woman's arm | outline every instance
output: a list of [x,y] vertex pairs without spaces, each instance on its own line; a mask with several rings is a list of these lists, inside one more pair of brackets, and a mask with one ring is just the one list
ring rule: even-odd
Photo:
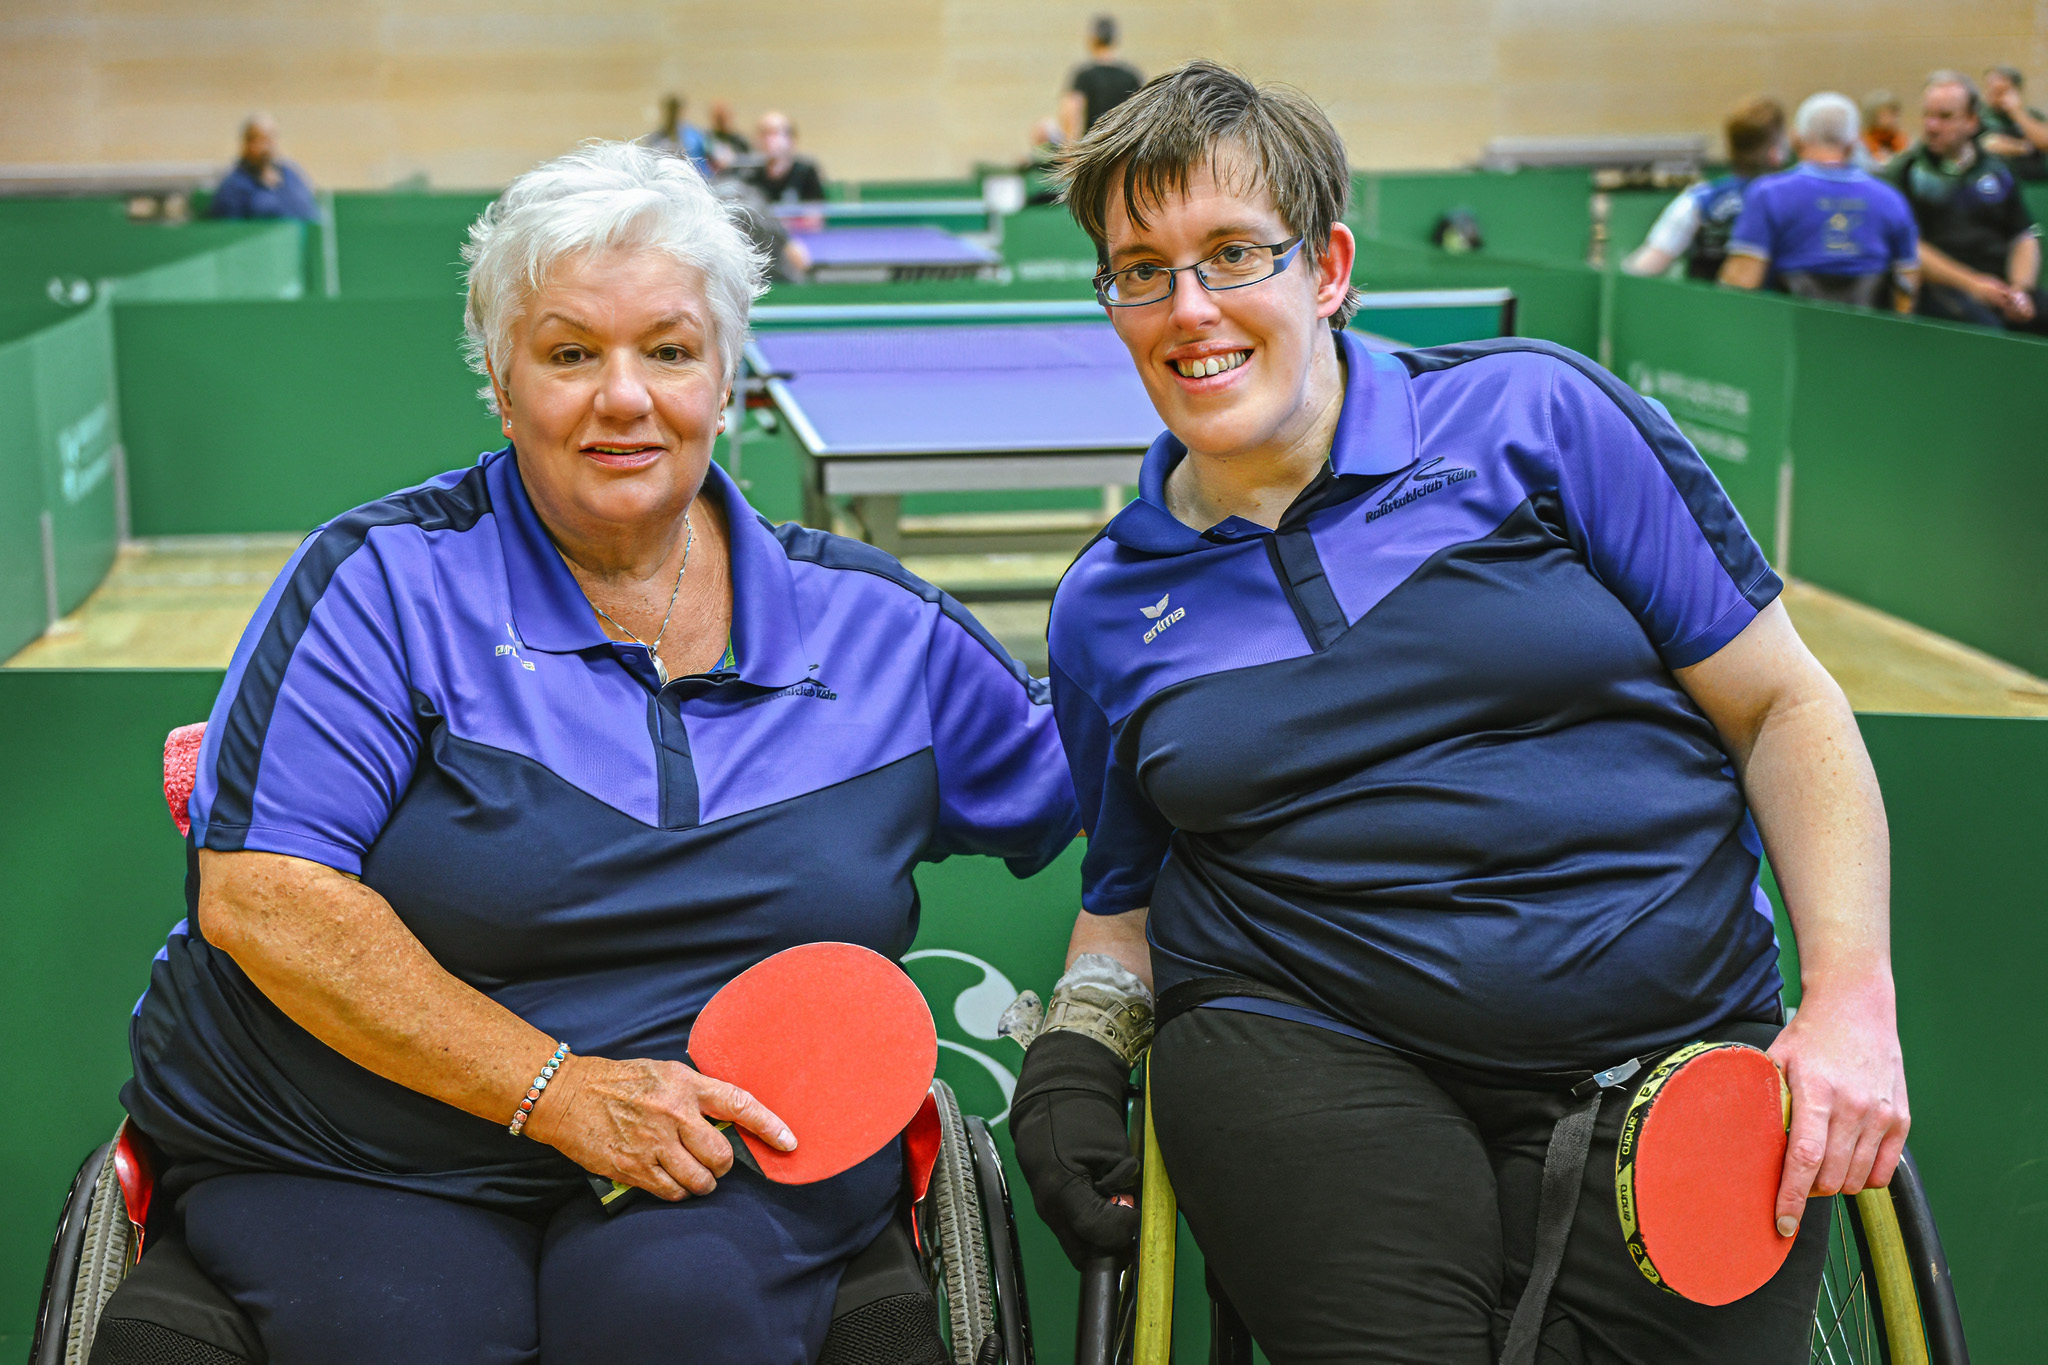
[[1889,854],[1887,826],[1876,778],[1845,696],[1800,640],[1781,602],[1773,602],[1730,643],[1702,662],[1676,670],[1676,676],[1720,733],[1747,794],[1793,925],[1800,960],[1801,1008],[1769,1051],[1786,1073],[1793,1095],[1792,1129],[1777,1206],[1781,1233],[1799,1223],[1808,1197],[1886,1185],[1898,1160],[1910,1122],[1889,955]]
[[[206,941],[227,954],[279,1009],[329,1047],[380,1076],[491,1121],[506,1124],[557,1042],[442,968],[378,893],[336,870],[304,859],[269,853],[200,851],[199,925]],[[583,1168],[672,1200],[710,1192],[732,1163],[731,1145],[706,1119],[731,1119],[785,1149],[795,1146],[784,1124],[744,1090],[700,1075],[679,1063],[641,1059],[622,1061],[570,1054],[524,1129],[527,1135],[557,1148]]]
[[1134,974],[1150,989],[1154,985],[1146,931],[1148,907],[1113,915],[1098,915],[1084,910],[1077,917],[1064,964],[1070,968],[1082,954],[1097,954],[1110,957]]

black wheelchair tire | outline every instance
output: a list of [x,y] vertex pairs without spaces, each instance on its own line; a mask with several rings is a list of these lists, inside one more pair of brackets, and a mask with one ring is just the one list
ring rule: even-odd
[[986,1365],[984,1346],[994,1338],[1000,1351],[1000,1330],[994,1307],[994,1286],[971,1139],[956,1097],[945,1081],[933,1082],[940,1124],[940,1144],[931,1184],[934,1228],[948,1346],[954,1365]]
[[1816,1304],[1810,1361],[1841,1365],[1968,1365],[1969,1356],[1945,1258],[1917,1167],[1909,1153],[1903,1157],[1888,1187],[1834,1198],[1833,1243]]
[[31,1365],[83,1365],[89,1355],[101,1312],[133,1262],[132,1232],[121,1197],[112,1156],[114,1144],[109,1141],[96,1149],[84,1160],[73,1182],[60,1215],[45,1276],[41,1309],[30,1355]]
[[995,1310],[1002,1344],[1000,1358],[1008,1365],[1034,1365],[1035,1355],[1014,1210],[1001,1158],[988,1122],[978,1116],[968,1116],[965,1122],[973,1154],[984,1226],[988,1233]]

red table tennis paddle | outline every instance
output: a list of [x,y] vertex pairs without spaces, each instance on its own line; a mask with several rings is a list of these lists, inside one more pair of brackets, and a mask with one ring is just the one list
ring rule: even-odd
[[1616,1202],[1630,1254],[1645,1277],[1670,1292],[1703,1305],[1724,1305],[1750,1294],[1773,1278],[1796,1240],[1777,1234],[1775,1207],[1787,1145],[1791,1098],[1776,1064],[1764,1052],[1744,1044],[1700,1042],[1679,1049],[1650,1072],[1636,1092],[1624,1120],[1616,1158]]
[[196,782],[197,764],[206,726],[205,721],[174,728],[166,736],[163,758],[164,795],[173,820],[181,837],[189,835],[190,827],[188,803]]
[[[744,1129],[734,1129],[763,1176],[782,1184],[807,1184],[831,1178],[874,1155],[906,1128],[923,1103],[936,1071],[937,1041],[934,1019],[920,991],[895,961],[860,945],[824,941],[779,951],[731,980],[703,1007],[690,1033],[689,1054],[695,1070],[746,1089],[786,1123],[799,1140],[796,1151],[783,1153]],[[607,1204],[630,1187],[592,1178]]]

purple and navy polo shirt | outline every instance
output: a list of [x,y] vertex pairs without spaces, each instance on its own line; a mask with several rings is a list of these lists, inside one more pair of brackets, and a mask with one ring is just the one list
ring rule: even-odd
[[1582,356],[1543,342],[1506,340],[1379,355],[1342,333],[1348,384],[1328,463],[1273,530],[1234,517],[1200,533],[1167,512],[1163,486],[1186,448],[1164,434],[1145,459],[1140,493],[1066,574],[1050,625],[1053,697],[1088,836],[1084,908],[1108,915],[1147,906],[1157,985],[1229,975],[1276,986],[1316,1005],[1321,1021],[1451,1063],[1512,1072],[1603,1067],[1734,1018],[1775,1018],[1780,987],[1770,906],[1758,887],[1760,843],[1720,737],[1671,674],[1726,646],[1782,588],[1721,488],[1666,415]]
[[[644,646],[609,641],[534,511],[511,449],[340,516],[308,538],[273,586],[238,647],[208,726],[191,803],[192,849],[259,850],[305,858],[362,877],[448,971],[584,1054],[683,1060],[694,1015],[717,988],[765,956],[798,943],[840,939],[900,957],[919,924],[913,866],[957,853],[1002,856],[1019,876],[1041,869],[1076,835],[1079,821],[1047,694],[959,605],[874,548],[794,525],[769,526],[715,465],[704,487],[730,521],[734,616],[730,651],[712,671],[659,684]],[[135,1078],[122,1095],[130,1113],[196,1177],[226,1168],[333,1174],[514,1207],[575,1184],[566,1158],[357,1067],[291,1022],[199,933],[195,914],[173,931],[131,1025]]]
[[1753,181],[1744,194],[1741,211],[1730,236],[1728,254],[1765,258],[1774,272],[1864,277],[1918,265],[1918,230],[1904,197],[1892,186],[1855,167],[1802,162],[1791,169]]

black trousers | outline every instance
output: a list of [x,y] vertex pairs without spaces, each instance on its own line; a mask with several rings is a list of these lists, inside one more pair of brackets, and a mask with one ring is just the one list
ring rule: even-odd
[[[1176,1018],[1161,1031],[1151,1053],[1152,1100],[1160,1145],[1183,1212],[1211,1270],[1274,1365],[1314,1361],[1494,1365],[1529,1271],[1545,1150],[1568,1096],[1475,1084],[1376,1046],[1305,1024],[1204,1007]],[[1614,1154],[1630,1088],[1612,1091],[1601,1111],[1565,1259],[1548,1306],[1538,1358],[1545,1365],[1768,1365],[1805,1363],[1819,1280],[1828,1249],[1829,1200],[1813,1201],[1787,1265],[1757,1294],[1722,1308],[1693,1304],[1648,1283],[1626,1253],[1613,1190]],[[1766,1047],[1778,1031],[1774,1025],[1736,1023],[1714,1036]]]

